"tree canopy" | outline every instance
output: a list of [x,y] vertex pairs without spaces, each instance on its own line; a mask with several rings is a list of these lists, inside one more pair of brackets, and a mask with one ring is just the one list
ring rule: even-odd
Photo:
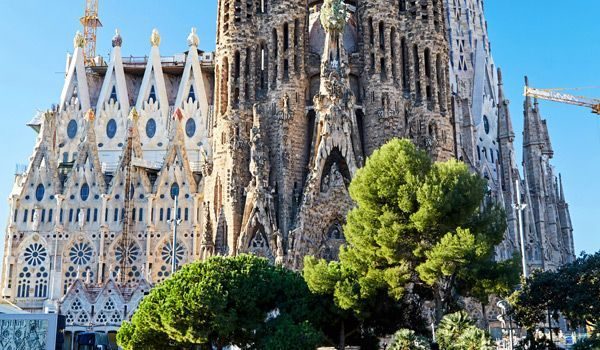
[[437,321],[452,308],[456,294],[475,297],[485,303],[489,294],[509,294],[513,285],[518,284],[518,268],[515,260],[499,263],[494,261],[494,249],[503,239],[507,223],[502,209],[486,202],[486,181],[468,169],[465,164],[454,160],[433,163],[427,153],[416,148],[411,141],[394,139],[372,154],[363,168],[358,171],[349,189],[356,206],[348,215],[344,231],[347,243],[340,252],[340,262],[324,263],[308,257],[305,261],[304,275],[312,291],[332,293],[339,307],[359,313],[364,311],[365,300],[380,296],[382,291],[396,301],[418,298],[435,301]]
[[511,299],[517,321],[526,328],[533,329],[540,323],[545,323],[549,311],[556,320],[560,314],[564,316],[575,326],[600,324],[600,264],[600,252],[593,255],[583,255],[572,263],[565,265],[556,271],[534,272],[525,282],[521,290],[515,292]]
[[171,349],[194,348],[208,349],[214,347],[221,349],[225,346],[233,344],[243,349],[257,348],[266,349],[314,349],[321,339],[322,335],[316,326],[321,313],[316,310],[316,298],[310,292],[300,275],[284,268],[273,266],[265,259],[243,255],[233,258],[214,257],[203,262],[197,262],[186,265],[171,278],[155,287],[144,299],[130,322],[125,322],[118,334],[118,343],[125,349]]
[[490,336],[483,330],[476,327],[474,323],[463,310],[445,316],[440,323],[436,335],[436,339],[442,349],[449,350],[493,350],[497,348],[493,343]]

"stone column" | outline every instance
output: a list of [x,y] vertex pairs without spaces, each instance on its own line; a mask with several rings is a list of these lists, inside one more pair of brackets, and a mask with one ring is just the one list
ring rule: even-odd
[[102,284],[104,280],[104,268],[106,264],[105,243],[106,237],[109,232],[108,225],[106,222],[106,217],[105,213],[108,206],[108,202],[111,197],[105,194],[101,194],[102,204],[101,206],[100,231],[99,255],[98,253],[99,260],[98,262],[97,283]]
[[192,221],[191,219],[192,227],[192,252],[191,257],[195,260],[198,255],[199,240],[201,237],[200,227],[201,227],[199,218],[198,217],[199,208],[200,208],[203,195],[198,193],[193,195],[193,204],[191,209],[192,213]]
[[60,221],[60,211],[62,208],[65,198],[63,195],[56,195],[55,197],[57,205],[56,206],[56,217],[57,215],[54,235],[55,235],[52,258],[50,273],[51,278],[49,295],[51,300],[58,299],[61,294],[61,288],[60,284],[62,277],[62,262],[61,255],[59,251],[59,235],[62,235],[64,231],[64,227]]

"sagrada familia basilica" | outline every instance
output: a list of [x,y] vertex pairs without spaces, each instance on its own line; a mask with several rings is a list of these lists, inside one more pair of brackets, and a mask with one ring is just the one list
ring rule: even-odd
[[[523,224],[528,268],[553,269],[574,259],[573,230],[562,184],[551,164],[553,151],[546,123],[536,101],[524,100],[523,173],[519,169],[514,146],[515,136],[500,73],[492,58],[482,0],[218,0],[217,47],[214,53],[201,51],[195,29],[187,37],[187,51],[171,57],[160,56],[160,32],[152,31],[149,52],[144,58],[122,57],[121,48],[127,42],[117,33],[113,39],[109,63],[98,57],[88,65],[83,53],[83,36],[75,36],[73,54],[68,56],[65,83],[57,106],[38,115],[28,124],[38,135],[27,169],[16,177],[9,200],[11,211],[6,233],[0,296],[31,312],[60,312],[66,316],[69,333],[89,329],[113,331],[130,316],[149,289],[172,274],[172,267],[211,256],[253,253],[298,270],[307,254],[334,260],[344,239],[343,227],[346,213],[354,205],[347,192],[351,179],[372,152],[393,138],[409,138],[438,161],[457,157],[489,181],[488,200],[505,206],[509,225],[504,243],[497,248],[497,259],[507,259],[520,250],[519,225]],[[527,205],[519,222],[518,198]],[[172,241],[174,225],[177,229],[177,242]]]

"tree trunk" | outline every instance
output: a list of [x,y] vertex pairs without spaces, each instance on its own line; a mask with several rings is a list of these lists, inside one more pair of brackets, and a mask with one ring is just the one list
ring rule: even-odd
[[338,350],[344,350],[345,348],[345,322],[343,321],[341,321],[340,329],[339,342]]
[[483,317],[483,325],[485,330],[489,330],[489,324],[486,313],[486,307],[485,303],[481,302],[482,313]]

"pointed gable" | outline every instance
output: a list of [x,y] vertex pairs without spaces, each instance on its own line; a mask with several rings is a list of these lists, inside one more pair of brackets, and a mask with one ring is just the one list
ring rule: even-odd
[[71,103],[73,98],[76,96],[81,110],[87,110],[91,107],[88,82],[87,81],[84,56],[83,52],[84,40],[81,33],[77,32],[74,41],[75,50],[72,59],[70,63],[60,99],[60,109],[63,110]]
[[[145,171],[132,165],[137,161],[143,161],[143,153],[139,133],[138,125],[139,115],[135,107],[134,107],[130,113],[128,119],[127,138],[119,162],[116,173],[111,182],[109,192],[114,194],[116,187],[125,182],[125,177],[128,170],[132,171],[132,184],[140,183],[145,193],[151,193],[152,190],[150,181]],[[134,185],[137,193],[137,186]]]
[[184,70],[181,81],[175,105],[178,108],[184,108],[184,104],[192,102],[196,102],[201,111],[201,115],[206,117],[208,113],[208,105],[209,97],[207,91],[208,83],[203,76],[198,53],[198,45],[199,41],[196,33],[196,29],[192,27],[192,31],[188,39],[189,49]]
[[52,111],[47,111],[42,114],[42,121],[40,133],[36,145],[34,149],[34,153],[29,164],[23,184],[34,183],[41,183],[51,188],[45,188],[45,193],[58,193],[61,191],[60,186],[60,181],[58,181],[58,174],[56,160],[54,156],[54,136],[56,125],[56,114]]
[[89,187],[89,192],[96,192],[98,195],[103,193],[106,189],[106,185],[101,166],[98,154],[94,125],[95,115],[91,109],[86,113],[85,122],[85,135],[78,147],[77,158],[76,158],[70,175],[64,188],[71,189],[79,179],[80,186],[86,183]]
[[155,28],[152,33],[151,41],[152,45],[146,68],[136,103],[136,108],[139,110],[145,110],[146,106],[149,105],[158,104],[156,109],[160,109],[162,117],[167,118],[169,105],[165,81],[162,69],[160,53],[159,51],[160,37],[157,30]]
[[121,48],[122,40],[118,31],[112,41],[113,45],[113,49],[111,57],[111,61],[108,66],[102,87],[98,98],[97,109],[99,111],[103,109],[105,104],[109,103],[112,100],[119,105],[120,109],[126,113],[128,113],[130,108],[129,99],[126,82],[122,59]]
[[172,126],[169,144],[167,148],[162,168],[158,175],[156,186],[156,193],[161,193],[166,185],[170,186],[170,180],[176,180],[184,193],[195,193],[197,189],[197,185],[191,170],[185,146],[184,132],[182,124],[183,116],[183,112],[178,107],[173,116]]

